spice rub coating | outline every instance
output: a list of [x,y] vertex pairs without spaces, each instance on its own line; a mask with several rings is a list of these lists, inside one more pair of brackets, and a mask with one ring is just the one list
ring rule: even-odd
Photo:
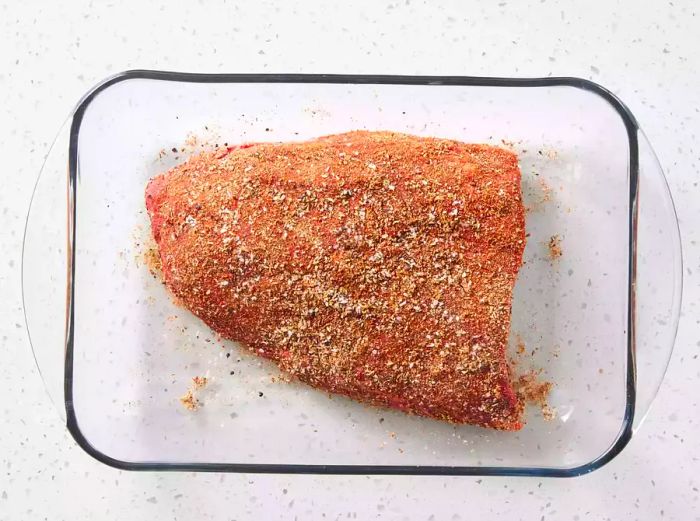
[[282,370],[312,386],[364,402],[443,420],[509,430],[521,429],[523,405],[513,389],[505,353],[509,334],[512,292],[525,247],[525,225],[517,155],[498,147],[388,132],[353,131],[300,143],[260,143],[202,153],[150,181],[146,190],[146,204],[161,260],[164,282],[177,301],[224,337],[241,342],[256,354],[274,360]]

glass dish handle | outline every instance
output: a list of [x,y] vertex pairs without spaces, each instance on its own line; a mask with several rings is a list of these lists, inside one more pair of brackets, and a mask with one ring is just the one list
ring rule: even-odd
[[50,148],[35,184],[26,223],[22,255],[22,289],[25,319],[32,349],[36,364],[50,398],[61,418],[65,420],[64,396],[63,392],[66,324],[66,293],[68,289],[67,267],[67,235],[68,231],[67,176],[68,143],[71,115],[67,119]]
[[671,194],[661,166],[644,133],[639,129],[639,182],[636,269],[635,349],[636,367],[636,394],[635,415],[633,427],[635,432],[644,420],[663,380],[672,352],[679,320],[683,274],[681,244],[677,218]]

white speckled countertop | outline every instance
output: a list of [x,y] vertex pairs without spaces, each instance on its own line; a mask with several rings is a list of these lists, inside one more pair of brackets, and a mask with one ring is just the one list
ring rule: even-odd
[[[115,2],[100,6],[80,0],[39,6],[16,2],[0,2],[0,147],[3,163],[0,197],[0,371],[5,398],[0,406],[0,520],[165,519],[475,519],[479,518],[584,520],[589,519],[700,519],[699,466],[700,451],[698,389],[700,374],[700,231],[700,54],[700,6],[691,1],[657,2],[556,2],[551,0],[487,2],[364,1],[356,2],[256,2],[241,6],[233,2]],[[667,376],[645,425],[620,456],[598,471],[577,479],[304,476],[121,472],[94,461],[75,444],[50,403],[34,365],[22,314],[20,277],[22,233],[31,190],[49,144],[76,101],[92,85],[109,74],[132,67],[200,72],[275,72],[449,74],[506,76],[572,75],[593,79],[617,93],[636,115],[664,165],[679,212],[685,259],[683,311],[676,346]]]

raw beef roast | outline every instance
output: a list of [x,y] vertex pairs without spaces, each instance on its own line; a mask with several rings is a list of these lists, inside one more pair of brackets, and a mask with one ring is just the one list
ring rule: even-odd
[[524,213],[516,154],[499,147],[394,133],[356,131],[298,143],[266,143],[233,147],[198,155],[150,181],[146,191],[146,203],[161,260],[164,282],[177,301],[224,337],[240,342],[256,354],[274,360],[282,370],[312,386],[364,402],[448,421],[511,430],[520,429],[523,406],[512,386],[505,352],[509,334],[512,292],[525,246]]

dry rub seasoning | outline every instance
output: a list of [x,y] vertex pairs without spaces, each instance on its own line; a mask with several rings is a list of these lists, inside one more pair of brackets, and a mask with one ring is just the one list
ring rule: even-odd
[[386,132],[357,131],[299,143],[244,145],[201,154],[150,181],[145,196],[166,285],[182,304],[224,337],[242,342],[254,353],[274,360],[282,370],[315,387],[366,402],[452,422],[514,430],[522,427],[522,402],[513,389],[505,353],[509,333],[512,291],[525,246],[524,215],[516,154],[501,148]]

